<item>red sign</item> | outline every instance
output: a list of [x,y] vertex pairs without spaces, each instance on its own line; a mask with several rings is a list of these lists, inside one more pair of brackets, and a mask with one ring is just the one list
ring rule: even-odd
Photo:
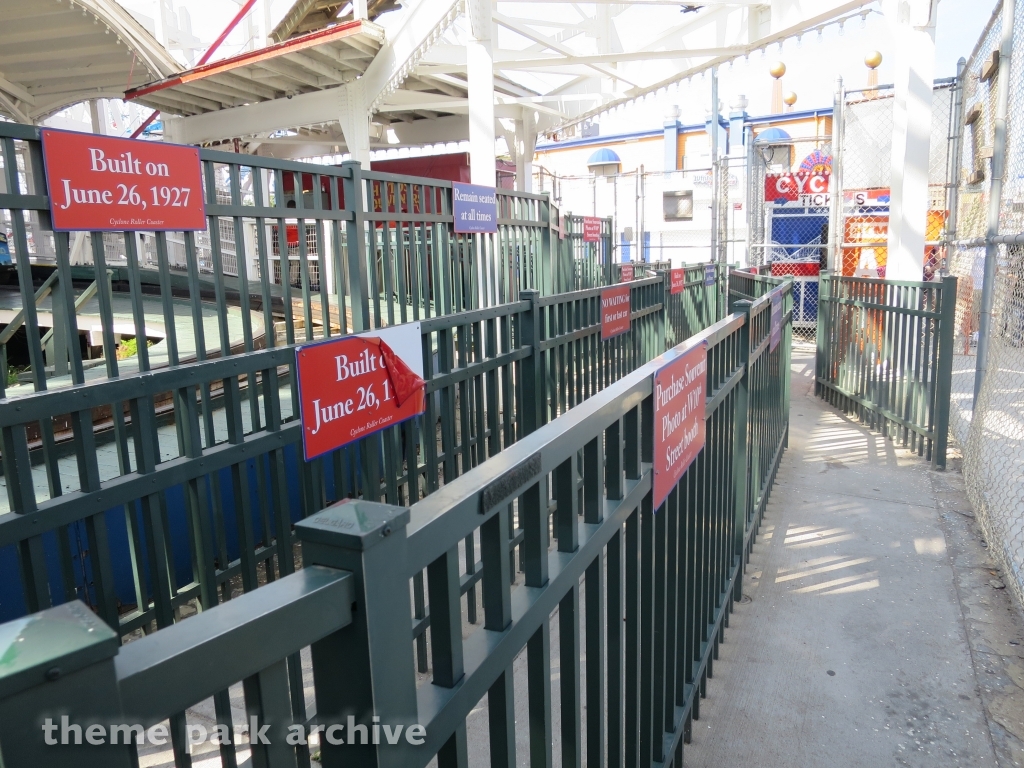
[[602,340],[610,339],[630,330],[631,316],[631,288],[624,285],[605,289],[601,293],[601,336]]
[[764,194],[766,202],[797,201],[806,195],[826,195],[829,191],[829,184],[830,174],[819,174],[806,172],[780,174],[768,174],[765,178]]
[[655,427],[653,496],[654,508],[660,507],[705,445],[705,410],[707,391],[707,342],[702,342],[669,362],[654,374],[654,419]]
[[296,351],[304,455],[307,460],[423,413],[425,406],[420,322],[298,347]]
[[56,231],[106,230],[185,231],[206,229],[201,168],[198,148],[163,143],[103,136],[92,134],[42,129],[42,141],[44,162],[53,226]]
[[594,217],[583,217],[583,242],[599,242],[601,233],[601,219]]
[[681,269],[672,269],[670,272],[670,294],[676,294],[680,293],[684,290],[686,281],[685,276],[685,269],[679,268]]
[[784,276],[788,275],[808,277],[815,277],[819,276],[820,270],[820,264],[817,262],[787,262],[776,260],[771,263],[770,270],[772,276]]
[[620,268],[620,282],[631,282],[634,278],[634,266],[631,264],[622,264]]

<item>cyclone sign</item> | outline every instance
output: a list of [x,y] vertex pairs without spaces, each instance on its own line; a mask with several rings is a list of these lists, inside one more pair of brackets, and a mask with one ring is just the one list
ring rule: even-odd
[[820,173],[798,172],[799,173],[770,174],[765,177],[764,193],[766,202],[782,203],[789,202],[799,202],[805,205],[827,205],[829,196],[830,173]]

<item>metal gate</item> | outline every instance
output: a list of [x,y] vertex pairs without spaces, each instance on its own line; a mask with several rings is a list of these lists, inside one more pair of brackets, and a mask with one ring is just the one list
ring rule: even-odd
[[[678,303],[692,333],[722,318],[725,270],[710,285],[698,280],[666,299],[665,275],[648,275],[632,282],[632,330],[617,339],[601,341],[597,305],[601,287],[576,290],[584,280],[598,283],[608,267],[610,221],[602,220],[602,239],[578,254],[572,237],[559,241],[558,216],[546,196],[499,191],[499,228],[495,235],[456,235],[452,231],[450,182],[361,171],[357,162],[331,167],[201,150],[209,226],[207,233],[49,233],[44,225],[33,234],[31,220],[46,224],[48,202],[43,181],[38,127],[0,123],[1,199],[15,265],[0,268],[0,339],[6,362],[0,386],[0,447],[5,495],[0,500],[0,621],[80,598],[123,637],[168,626],[179,618],[280,578],[296,568],[292,524],[340,498],[354,497],[411,505],[514,443],[523,434],[523,369],[543,364],[553,413],[572,407],[662,351],[670,306]],[[413,321],[421,322],[427,394],[427,413],[310,462],[300,460],[294,356],[295,344]],[[291,229],[307,235],[286,243],[296,273],[275,280],[273,236]],[[293,187],[315,191],[295,198],[285,193],[287,176]],[[476,561],[470,548],[466,572],[472,579]]]

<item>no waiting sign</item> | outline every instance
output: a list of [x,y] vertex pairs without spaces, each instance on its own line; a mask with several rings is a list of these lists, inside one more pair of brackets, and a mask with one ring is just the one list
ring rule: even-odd
[[308,460],[422,413],[425,407],[421,331],[420,323],[416,322],[303,346],[296,349],[304,457]]
[[602,290],[600,297],[601,307],[601,339],[606,340],[628,332],[631,327],[631,288],[627,284],[613,287]]

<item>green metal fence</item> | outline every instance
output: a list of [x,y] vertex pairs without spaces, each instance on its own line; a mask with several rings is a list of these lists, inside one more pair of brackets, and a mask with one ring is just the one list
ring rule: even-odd
[[827,401],[930,459],[937,468],[945,468],[948,435],[957,278],[948,276],[940,282],[905,282],[822,274],[820,285],[817,338],[816,393]]
[[[0,449],[5,495],[0,501],[0,618],[8,619],[78,598],[122,635],[165,628],[196,607],[204,610],[294,571],[293,523],[346,496],[410,505],[516,442],[529,418],[552,419],[663,351],[666,319],[683,306],[694,331],[720,320],[722,310],[712,288],[695,284],[669,298],[658,277],[634,281],[632,331],[617,339],[601,342],[596,289],[554,294],[558,282],[590,259],[604,258],[606,243],[564,262],[547,197],[500,192],[499,233],[476,238],[451,233],[450,183],[364,172],[354,163],[335,168],[201,150],[210,228],[200,233],[50,233],[46,228],[47,207],[37,128],[0,123],[0,159],[5,170],[0,212],[10,230],[15,265],[0,271],[0,311],[7,311],[11,351],[0,385]],[[428,398],[425,415],[308,463],[300,460],[293,347],[309,340],[410,321],[421,323]],[[539,417],[523,414],[524,374],[540,371],[547,404]],[[465,573],[470,590],[479,576],[471,549]]]
[[[229,686],[237,681],[252,727],[267,724],[266,741],[251,743],[252,764],[278,768],[309,765],[310,745],[287,742],[287,735],[343,725],[318,734],[322,765],[418,768],[436,759],[439,768],[462,768],[469,763],[469,715],[484,706],[491,766],[517,766],[517,700],[526,701],[529,763],[553,766],[553,729],[559,725],[560,765],[678,766],[713,667],[788,434],[791,283],[786,283],[685,341],[677,350],[707,343],[706,445],[659,509],[653,509],[654,374],[667,360],[656,356],[545,425],[541,366],[524,365],[530,382],[522,387],[524,435],[492,458],[407,508],[359,499],[332,506],[297,524],[304,568],[265,587],[119,649],[118,636],[75,601],[4,628],[24,639],[55,638],[0,669],[0,748],[7,766],[132,766],[134,747],[46,746],[40,725],[47,716],[83,724],[137,723],[147,728],[168,718],[174,764],[189,765],[187,707],[215,696],[218,723],[230,723]],[[355,743],[360,733],[383,733],[413,724],[423,725],[422,743]],[[480,552],[474,577],[459,574],[471,540]],[[781,299],[783,312],[773,344],[772,299]],[[236,744],[218,747],[223,764],[236,765]],[[516,680],[517,658],[525,648],[525,680]],[[417,581],[426,584],[426,604],[417,604]],[[469,626],[479,606],[484,625]]]
[[729,294],[737,299],[753,299],[758,298],[766,294],[781,283],[781,279],[767,274],[764,269],[755,267],[744,269],[729,268]]

